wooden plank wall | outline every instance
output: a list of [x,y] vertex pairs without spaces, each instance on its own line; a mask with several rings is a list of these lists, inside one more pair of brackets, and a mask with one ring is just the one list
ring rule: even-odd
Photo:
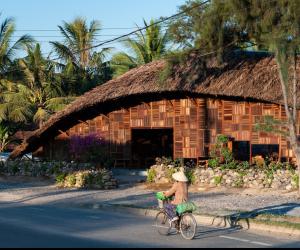
[[271,116],[277,119],[286,119],[284,109],[277,105],[269,104],[229,101],[213,99],[196,99],[186,98],[178,100],[162,100],[157,102],[145,103],[128,109],[124,109],[105,115],[101,115],[90,121],[82,122],[72,128],[67,132],[71,135],[86,135],[90,133],[98,133],[109,142],[108,151],[122,164],[131,161],[131,130],[141,128],[145,129],[166,128],[173,128],[174,138],[174,158],[193,158],[208,157],[208,150],[215,142],[217,135],[224,134],[234,138],[237,141],[250,141],[251,144],[279,144],[281,157],[285,157],[289,156],[288,143],[283,137],[256,131],[254,129],[256,123],[263,122],[266,115]]

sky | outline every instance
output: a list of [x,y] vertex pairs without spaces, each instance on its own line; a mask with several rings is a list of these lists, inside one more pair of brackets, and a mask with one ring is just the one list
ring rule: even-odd
[[[147,22],[152,18],[166,17],[177,13],[178,7],[186,2],[186,0],[25,0],[12,0],[8,1],[2,1],[0,8],[1,17],[0,22],[7,17],[14,17],[17,31],[14,38],[15,39],[24,34],[31,34],[37,41],[41,42],[42,49],[44,53],[50,52],[51,48],[47,41],[59,41],[63,38],[54,36],[60,36],[57,26],[62,24],[63,21],[70,22],[79,16],[85,17],[89,23],[92,20],[100,20],[103,29],[99,34],[98,40],[102,41],[133,31],[137,24],[142,27],[144,17]],[[120,50],[122,48],[120,44],[115,43],[113,46]],[[112,28],[127,28],[125,29],[110,29]]]

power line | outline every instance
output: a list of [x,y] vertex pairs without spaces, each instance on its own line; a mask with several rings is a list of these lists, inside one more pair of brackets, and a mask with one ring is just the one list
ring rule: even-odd
[[[109,43],[120,40],[121,39],[127,37],[136,33],[144,30],[153,26],[155,26],[162,23],[186,13],[189,11],[203,6],[210,2],[210,0],[207,0],[207,1],[200,3],[192,7],[178,13],[166,18],[164,18],[159,21],[153,23],[142,28],[140,28],[127,34],[120,36],[116,38],[105,41],[97,45],[91,46],[91,47],[80,50],[77,52],[78,54],[82,52],[100,47],[108,43]],[[53,60],[53,61],[61,59],[63,57],[58,57],[51,60]]]
[[[58,29],[19,29],[15,30],[15,32],[60,32],[60,30]],[[103,28],[95,29],[96,31],[109,30],[130,30],[138,28],[136,27],[132,27],[128,28],[124,27],[111,27],[109,28]],[[164,27],[169,27],[167,26],[161,26]]]

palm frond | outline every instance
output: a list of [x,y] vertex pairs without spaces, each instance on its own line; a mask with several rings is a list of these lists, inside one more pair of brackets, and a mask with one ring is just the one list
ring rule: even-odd
[[47,109],[53,111],[53,112],[57,112],[65,108],[65,107],[76,99],[76,97],[55,97],[57,98],[52,98],[46,101],[45,104]]

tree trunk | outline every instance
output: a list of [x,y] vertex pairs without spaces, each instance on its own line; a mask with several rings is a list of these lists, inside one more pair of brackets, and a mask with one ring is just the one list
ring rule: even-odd
[[[296,158],[296,162],[298,169],[299,177],[300,179],[300,148],[298,144],[297,131],[297,93],[296,89],[297,84],[296,75],[295,73],[294,75],[292,90],[292,96],[293,97],[289,96],[290,87],[289,89],[289,82],[286,82],[284,76],[283,77],[284,72],[289,70],[288,68],[284,68],[284,64],[281,57],[279,49],[276,52],[276,58],[277,64],[279,67],[279,73],[282,91],[284,103],[285,111],[287,116],[287,120],[289,131],[289,140]],[[296,58],[294,58],[295,62],[294,67],[295,72],[296,72],[297,64]],[[300,199],[300,184],[299,186],[298,195]],[[289,106],[291,103],[293,106],[291,110]],[[287,81],[289,81],[288,78]],[[288,101],[291,100],[291,102]],[[289,58],[284,58],[287,59]]]

